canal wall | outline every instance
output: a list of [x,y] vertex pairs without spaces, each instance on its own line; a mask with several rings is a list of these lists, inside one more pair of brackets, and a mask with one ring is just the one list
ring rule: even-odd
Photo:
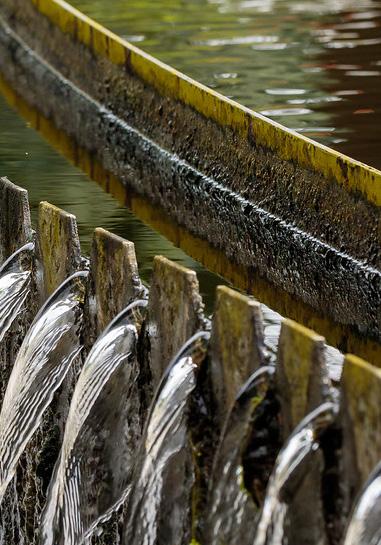
[[[30,264],[34,280],[28,309],[18,320],[14,330],[2,342],[1,392],[5,388],[15,357],[15,338],[19,345],[39,306],[67,276],[79,270],[87,269],[91,272],[84,304],[85,316],[82,331],[83,354],[77,360],[46,414],[43,422],[24,453],[0,511],[1,532],[6,542],[37,543],[39,521],[54,463],[59,451],[71,394],[84,358],[96,338],[115,315],[133,300],[148,298],[147,312],[141,319],[137,358],[140,365],[137,394],[137,435],[141,434],[150,401],[167,364],[190,336],[201,330],[210,331],[211,337],[207,356],[200,359],[196,389],[188,408],[187,445],[183,460],[184,464],[182,496],[184,525],[181,543],[189,544],[192,539],[205,544],[205,520],[209,507],[208,485],[221,437],[234,409],[240,389],[254,372],[270,362],[265,348],[264,325],[260,303],[228,287],[218,287],[213,318],[205,316],[196,273],[160,256],[155,257],[150,290],[141,283],[133,244],[100,228],[95,229],[91,256],[82,257],[75,216],[44,202],[40,204],[36,231],[31,224],[27,193],[3,177],[0,181],[0,251],[3,260],[24,243],[35,241],[36,259]],[[255,517],[263,503],[265,489],[279,449],[304,416],[327,400],[340,399],[340,410],[336,421],[328,427],[321,441],[321,447],[304,475],[291,486],[287,500],[291,507],[286,526],[287,537],[295,544],[339,544],[356,495],[381,456],[380,404],[381,374],[377,368],[354,356],[346,356],[341,381],[329,377],[324,337],[290,320],[284,320],[281,326],[274,380],[256,397],[246,424],[240,459],[245,478],[244,485],[249,498],[248,511]],[[92,540],[99,545],[117,543],[123,524],[124,512],[122,507]],[[173,493],[173,476],[166,474],[167,505],[162,508],[165,513],[176,499]],[[173,475],[179,476],[178,468],[173,467]]]
[[[264,280],[269,284],[262,290],[268,294],[274,286],[301,307],[293,315],[308,326],[328,318],[336,325],[335,344],[345,351],[352,345],[348,338],[365,336],[376,348],[360,352],[376,364],[381,337],[380,312],[380,237],[379,233],[380,173],[288,130],[198,84],[123,41],[61,1],[6,0],[1,5],[0,46],[0,70],[5,80],[25,98],[26,102],[61,129],[95,160],[122,182],[126,194],[132,189],[155,205],[159,205],[171,219],[194,236],[202,239],[248,274],[251,285],[262,286]],[[318,313],[319,319],[312,320],[306,309]],[[326,326],[324,332],[333,337],[331,326]]]

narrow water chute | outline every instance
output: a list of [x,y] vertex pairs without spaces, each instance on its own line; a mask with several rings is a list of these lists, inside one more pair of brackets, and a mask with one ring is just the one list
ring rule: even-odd
[[288,508],[288,499],[293,496],[308,470],[308,462],[318,449],[320,435],[333,421],[337,414],[338,406],[330,401],[319,406],[303,419],[293,432],[280,452],[268,485],[265,500],[257,527],[254,545],[278,545],[283,543],[284,533],[284,525]]
[[6,489],[14,474],[19,459],[27,444],[40,423],[44,412],[49,405],[55,392],[61,384],[72,363],[80,352],[80,329],[82,324],[85,284],[88,272],[82,271],[76,273],[61,284],[40,310],[26,335],[18,354],[6,390],[0,415],[0,504],[3,499]]
[[25,308],[25,303],[29,293],[32,273],[32,262],[34,254],[34,243],[31,242],[23,246],[8,258],[0,268],[0,343],[17,317]]
[[[181,543],[183,536],[184,524],[187,514],[179,511],[189,509],[188,505],[182,504],[179,497],[183,492],[184,483],[173,480],[176,470],[182,471],[187,459],[187,412],[188,400],[196,385],[196,360],[205,355],[210,336],[209,332],[199,332],[189,339],[167,367],[153,399],[143,435],[134,473],[134,481],[128,506],[124,529],[123,543],[127,545],[153,545],[158,541],[163,512],[168,513],[172,499],[177,508],[172,510],[170,518],[165,517],[166,527],[165,531],[167,543]],[[166,478],[172,469],[172,476],[167,483]],[[171,500],[167,501],[170,494]]]
[[75,388],[66,425],[63,443],[49,490],[47,502],[42,518],[41,545],[55,544],[78,545],[92,533],[96,525],[108,518],[126,498],[129,489],[136,437],[134,437],[133,422],[139,410],[139,406],[130,406],[134,403],[133,390],[139,371],[135,357],[139,323],[143,320],[140,315],[147,305],[147,301],[141,300],[131,304],[115,318],[97,340],[86,360]]

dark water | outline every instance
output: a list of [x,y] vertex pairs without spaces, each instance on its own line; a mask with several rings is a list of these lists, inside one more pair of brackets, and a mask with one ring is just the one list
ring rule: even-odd
[[[289,126],[375,166],[381,167],[380,145],[381,99],[381,0],[292,1],[278,0],[151,0],[73,0],[73,4],[129,40],[204,83]],[[0,175],[5,175],[28,189],[34,215],[40,200],[47,200],[77,215],[83,251],[88,252],[94,227],[101,226],[135,242],[142,280],[149,280],[153,255],[161,254],[197,270],[202,292],[210,309],[215,287],[222,280],[211,274],[164,238],[138,220],[132,213],[71,165],[47,144],[43,139],[11,110],[0,96]]]

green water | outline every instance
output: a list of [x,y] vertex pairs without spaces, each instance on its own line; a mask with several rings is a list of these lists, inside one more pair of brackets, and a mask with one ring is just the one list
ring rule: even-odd
[[[285,124],[374,166],[381,167],[380,143],[381,101],[381,0],[292,1],[278,0],[197,0],[193,1],[165,0],[144,1],[134,0],[73,0],[73,4],[132,42],[204,83]],[[132,213],[66,161],[8,107],[0,96],[0,175],[5,175],[28,189],[34,216],[40,200],[47,200],[77,215],[83,251],[88,252],[94,227],[101,226],[135,242],[141,276],[148,282],[154,254],[162,254],[197,270],[203,294],[210,309],[215,287],[222,280],[208,272],[161,236],[135,218]]]
[[381,0],[110,0],[72,0],[75,6],[136,45],[198,80],[283,124],[374,166],[381,168],[381,12]]

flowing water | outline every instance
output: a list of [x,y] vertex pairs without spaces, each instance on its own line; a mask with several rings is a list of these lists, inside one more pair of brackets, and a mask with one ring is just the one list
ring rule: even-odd
[[186,474],[190,453],[187,434],[187,411],[189,398],[196,385],[196,365],[193,354],[206,351],[209,333],[199,332],[188,341],[169,365],[156,391],[143,435],[141,448],[137,456],[137,463],[134,473],[133,486],[128,504],[123,541],[127,545],[153,545],[158,542],[182,543],[184,538],[183,532],[189,516],[190,502],[190,491],[193,477]]
[[140,312],[147,306],[147,301],[137,301],[130,305],[114,319],[94,345],[86,360],[75,388],[66,425],[62,448],[52,480],[41,526],[41,545],[73,545],[81,543],[100,521],[108,517],[124,501],[129,490],[132,468],[136,453],[136,444],[140,438],[139,405],[136,393],[136,385],[139,368],[136,359],[136,347],[139,326],[142,319]]
[[381,545],[381,527],[380,523],[381,519],[381,464],[378,464],[368,480],[358,498],[349,523],[344,541],[344,545]]
[[204,542],[210,545],[218,545],[222,543],[228,543],[232,545],[251,545],[255,534],[255,526],[253,522],[258,510],[244,484],[242,457],[244,448],[247,442],[251,427],[253,413],[263,400],[275,371],[275,367],[263,366],[256,371],[242,388],[230,413],[225,424],[213,465],[212,475],[210,479]]
[[82,309],[85,289],[84,284],[88,273],[80,272],[73,275],[61,285],[40,310],[26,336],[18,353],[6,390],[0,414],[0,504],[4,496],[6,489],[14,474],[18,461],[28,442],[39,425],[44,412],[51,402],[54,393],[62,382],[73,361],[80,352],[79,331],[82,319]]
[[17,251],[7,259],[0,269],[0,343],[17,317],[25,308],[25,303],[28,296],[31,281],[32,267],[32,261],[34,253],[34,243],[28,243]]
[[287,498],[291,490],[295,491],[308,471],[310,461],[319,447],[319,437],[336,416],[338,407],[331,403],[324,403],[308,415],[296,428],[280,452],[268,485],[266,496],[259,522],[257,527],[254,545],[282,545],[284,534],[284,525],[287,512]]

